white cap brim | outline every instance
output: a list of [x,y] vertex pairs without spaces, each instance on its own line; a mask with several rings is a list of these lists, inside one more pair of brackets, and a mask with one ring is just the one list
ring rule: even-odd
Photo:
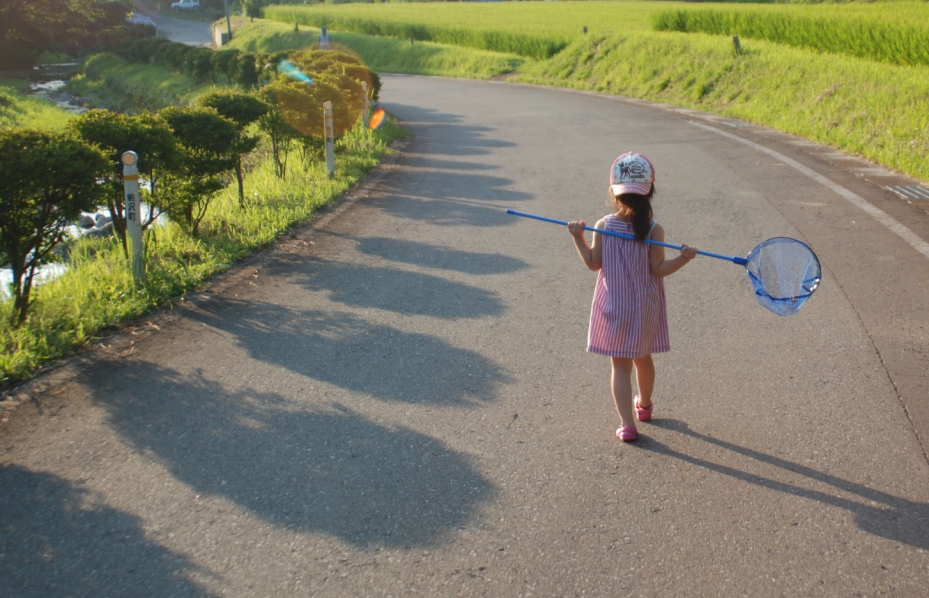
[[644,195],[646,195],[650,192],[652,185],[651,183],[624,183],[622,184],[615,184],[611,185],[611,191],[616,196],[629,193]]

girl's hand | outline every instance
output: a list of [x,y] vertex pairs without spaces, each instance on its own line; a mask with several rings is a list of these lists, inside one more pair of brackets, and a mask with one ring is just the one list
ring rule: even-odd
[[697,254],[698,249],[684,244],[681,250],[681,255],[688,262],[694,258]]
[[586,225],[584,221],[570,221],[567,226],[570,234],[576,238],[582,238],[584,233],[584,228]]

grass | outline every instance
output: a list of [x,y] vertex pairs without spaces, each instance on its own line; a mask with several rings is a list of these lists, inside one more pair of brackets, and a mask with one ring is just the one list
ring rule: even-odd
[[177,74],[171,69],[159,66],[131,64],[114,54],[99,54],[88,59],[82,67],[82,72],[67,82],[66,89],[72,93],[92,99],[97,107],[104,107],[122,112],[135,113],[145,110],[154,112],[167,106],[190,103],[193,99],[211,89],[212,85],[202,83],[191,77]]
[[265,18],[289,24],[297,23],[317,27],[326,24],[333,33],[348,32],[407,40],[427,41],[506,53],[537,59],[548,59],[581,35],[584,27],[591,33],[650,30],[652,15],[660,9],[655,3],[636,0],[619,2],[565,2],[436,3],[353,4],[300,6],[284,5],[265,7]]
[[738,35],[742,38],[760,39],[782,44],[824,52],[841,54],[899,65],[929,65],[929,3],[906,1],[889,4],[826,4],[802,6],[766,5],[741,5],[737,7],[697,8],[689,7],[661,11],[654,16],[655,30],[705,33],[721,35]]
[[[406,40],[340,32],[332,34],[333,42],[350,48],[371,68],[377,71],[397,73],[434,75],[439,76],[487,79],[514,72],[529,61],[520,56],[425,42],[410,43]],[[243,22],[235,29],[230,47],[252,52],[271,52],[303,48],[314,45],[319,30],[305,28],[295,31],[293,26],[266,20],[257,20],[253,23]]]
[[389,151],[388,144],[405,133],[390,123],[375,132],[369,133],[357,128],[342,138],[337,145],[335,177],[329,178],[320,158],[306,165],[296,152],[290,158],[287,180],[281,181],[275,177],[266,149],[258,152],[256,168],[246,176],[246,189],[252,200],[246,209],[240,208],[234,185],[215,198],[201,227],[201,237],[192,238],[172,223],[146,233],[146,286],[136,290],[120,245],[112,239],[85,240],[78,243],[69,257],[69,271],[60,278],[34,289],[36,301],[24,327],[15,330],[8,325],[12,302],[0,303],[0,383],[26,379],[40,366],[91,340],[102,330],[143,314],[156,307],[168,305],[179,296],[197,288],[209,277],[223,270],[250,253],[273,242],[283,233],[298,223],[313,217],[318,210],[334,201],[353,185]]
[[29,97],[25,95],[29,88],[28,82],[18,79],[0,78],[0,128],[12,128],[17,127],[48,130],[61,130],[73,116],[73,115],[40,98]]

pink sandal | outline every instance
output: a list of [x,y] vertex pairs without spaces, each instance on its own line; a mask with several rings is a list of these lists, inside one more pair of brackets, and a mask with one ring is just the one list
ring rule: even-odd
[[646,422],[652,419],[653,404],[646,408],[640,407],[639,401],[639,397],[637,395],[634,402],[634,405],[637,419],[641,422]]
[[637,440],[637,431],[636,427],[632,426],[623,426],[618,428],[616,432],[616,436],[623,442],[629,442]]

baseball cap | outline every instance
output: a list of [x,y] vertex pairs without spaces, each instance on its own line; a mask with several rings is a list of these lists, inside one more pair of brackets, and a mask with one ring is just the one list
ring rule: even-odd
[[655,171],[653,165],[646,157],[634,152],[628,152],[617,157],[612,166],[610,178],[610,187],[613,194],[618,196],[627,193],[632,193],[644,195],[648,194],[655,180]]

